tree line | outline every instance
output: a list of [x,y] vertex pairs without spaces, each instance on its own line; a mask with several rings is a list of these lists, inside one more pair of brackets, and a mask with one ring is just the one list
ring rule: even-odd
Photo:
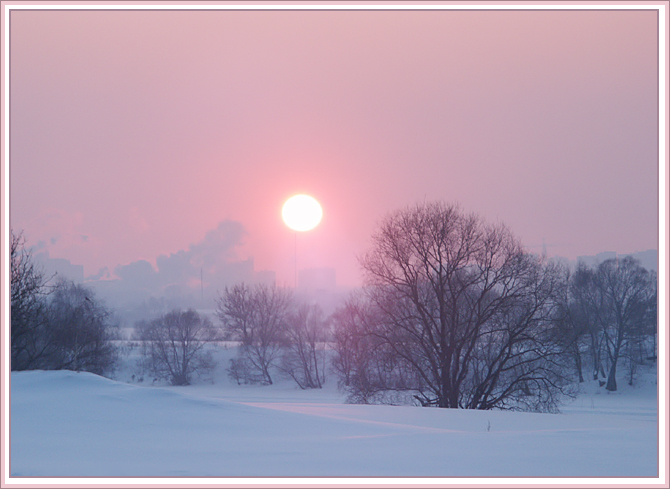
[[173,385],[189,385],[194,377],[208,375],[216,365],[212,357],[212,349],[207,347],[213,342],[233,341],[237,343],[237,355],[231,360],[227,370],[230,378],[239,384],[273,384],[273,377],[277,371],[286,377],[293,379],[301,389],[321,388],[325,381],[327,366],[327,342],[329,338],[329,324],[318,305],[299,302],[292,295],[292,290],[262,284],[252,285],[240,284],[225,289],[218,299],[216,314],[221,323],[219,327],[193,310],[174,310],[151,321],[142,321],[136,324],[134,339],[141,343],[143,356],[142,368],[157,378],[167,380]]
[[[617,391],[617,374],[624,365],[627,381],[632,385],[639,365],[656,361],[657,277],[632,258],[611,259],[590,267],[581,262],[576,269],[528,252],[508,228],[462,211],[460,207],[437,202],[416,205],[388,214],[372,237],[372,247],[360,260],[365,283],[327,318],[318,305],[299,302],[288,289],[260,284],[227,286],[219,295],[216,305],[217,326],[194,310],[176,310],[136,325],[135,339],[142,343],[144,369],[174,385],[184,385],[214,369],[211,342],[226,340],[237,342],[237,353],[226,369],[231,379],[239,384],[273,384],[276,372],[292,379],[302,388],[320,388],[331,374],[352,403],[406,403],[447,408],[524,410],[554,412],[564,397],[573,395],[587,373],[609,391]],[[18,236],[12,243],[12,369],[41,368],[103,369],[112,366],[116,351],[110,345],[115,327],[108,311],[82,286],[61,282],[47,294],[45,277],[36,270]],[[99,364],[85,362],[97,357]]]

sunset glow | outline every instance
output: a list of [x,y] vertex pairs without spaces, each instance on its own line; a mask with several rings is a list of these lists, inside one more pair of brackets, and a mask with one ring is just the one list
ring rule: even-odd
[[397,6],[387,9],[239,9],[220,4],[210,9],[126,9],[125,3],[112,9],[11,10],[11,63],[11,188],[7,220],[52,268],[73,267],[71,275],[134,300],[160,294],[175,283],[202,296],[199,283],[210,284],[212,294],[226,281],[251,280],[227,270],[245,262],[250,270],[274,272],[277,284],[295,282],[295,239],[280,216],[283,203],[294,194],[311,194],[324,206],[326,220],[299,238],[299,269],[335,268],[338,286],[358,287],[363,284],[358,258],[366,253],[377,222],[388,213],[422,201],[454,202],[486,219],[507,224],[529,250],[572,260],[606,251],[633,253],[658,247],[658,17],[654,10],[496,9],[465,10],[442,5],[426,11]]
[[322,209],[318,201],[311,196],[300,194],[302,195],[296,195],[288,199],[283,206],[282,211],[282,217],[286,225],[293,230],[303,232],[308,231],[314,228],[320,223],[322,216]]

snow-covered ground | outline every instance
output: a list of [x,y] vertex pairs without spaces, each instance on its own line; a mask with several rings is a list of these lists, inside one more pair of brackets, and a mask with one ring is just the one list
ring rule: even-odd
[[236,477],[240,476],[383,477],[657,477],[658,462],[656,377],[652,371],[642,375],[634,388],[620,380],[620,392],[610,394],[590,383],[576,400],[563,406],[561,414],[452,410],[414,407],[349,405],[331,377],[324,390],[300,390],[292,381],[280,379],[272,386],[239,386],[228,378],[225,371],[234,349],[220,349],[217,354],[218,366],[214,374],[187,387],[172,387],[145,379],[134,369],[138,351],[131,352],[113,380],[86,373],[63,371],[32,371],[11,373],[11,476],[69,476]]

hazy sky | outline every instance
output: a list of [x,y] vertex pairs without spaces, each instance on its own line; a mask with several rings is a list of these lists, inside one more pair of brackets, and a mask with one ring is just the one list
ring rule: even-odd
[[608,250],[626,253],[657,247],[657,12],[653,11],[16,11],[11,13],[11,226],[54,256],[83,265],[87,275],[144,260],[155,266],[160,255],[187,254],[200,246],[221,246],[220,260],[255,258],[255,268],[276,270],[279,284],[293,282],[294,233],[281,220],[281,204],[294,193],[307,193],[320,200],[325,215],[318,229],[297,235],[298,268],[335,267],[339,284],[359,284],[358,256],[365,252],[377,222],[388,212],[422,200],[456,202],[492,221],[503,220],[531,251],[540,251],[544,239],[549,253],[572,258]]

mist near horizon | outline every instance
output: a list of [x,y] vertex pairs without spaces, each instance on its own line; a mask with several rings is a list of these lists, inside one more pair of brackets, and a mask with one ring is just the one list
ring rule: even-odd
[[[296,270],[296,281],[280,283],[274,270],[257,270],[253,258],[240,259],[236,251],[242,244],[247,235],[242,224],[234,221],[221,221],[217,228],[206,233],[205,238],[192,244],[188,248],[169,255],[160,255],[154,260],[141,260],[118,266],[113,270],[101,269],[97,274],[85,276],[84,267],[65,259],[51,258],[45,247],[37,245],[30,248],[36,263],[48,276],[60,277],[90,286],[110,306],[115,307],[120,318],[127,328],[138,320],[145,319],[174,308],[185,309],[191,307],[206,311],[214,309],[217,301],[224,289],[240,283],[273,285],[295,289],[297,297],[319,304],[328,313],[333,312],[357,286],[339,283],[336,269],[331,267],[301,268]],[[593,266],[608,259],[630,255],[608,250],[592,255],[578,257],[574,260],[554,255],[550,259],[562,261],[573,270],[580,261],[589,266]],[[646,269],[658,272],[658,251],[653,249],[630,253]],[[528,250],[540,254],[547,250]]]

